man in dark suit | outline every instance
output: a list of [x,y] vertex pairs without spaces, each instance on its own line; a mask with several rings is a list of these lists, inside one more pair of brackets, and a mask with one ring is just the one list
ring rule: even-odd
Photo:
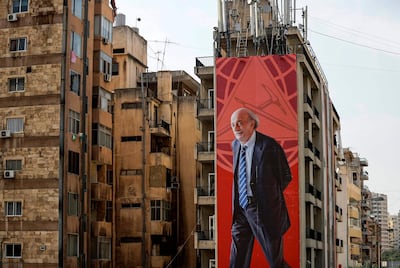
[[284,152],[281,146],[272,138],[256,131],[259,124],[259,120],[256,114],[247,108],[240,108],[231,115],[231,126],[236,139],[232,142],[233,156],[233,172],[234,176],[233,187],[233,209],[232,240],[230,258],[230,268],[248,268],[250,264],[253,248],[254,237],[257,239],[271,268],[291,267],[283,259],[283,236],[290,226],[290,222],[283,192],[291,180],[291,172]]

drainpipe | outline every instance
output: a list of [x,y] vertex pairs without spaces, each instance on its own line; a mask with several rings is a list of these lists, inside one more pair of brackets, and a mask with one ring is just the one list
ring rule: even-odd
[[146,180],[146,99],[143,79],[144,79],[143,73],[141,73],[141,85],[142,107],[142,129],[141,127],[142,133],[142,267],[147,267],[146,240],[146,190],[145,186]]
[[81,180],[81,205],[79,239],[79,267],[86,268],[87,256],[85,253],[85,234],[87,230],[88,221],[87,216],[85,209],[85,195],[87,191],[87,177],[86,170],[87,143],[86,122],[86,118],[88,111],[88,100],[86,94],[86,87],[88,71],[87,47],[88,43],[88,0],[85,0],[84,5],[84,16],[83,23],[84,21],[83,41],[83,51],[82,56],[83,60],[82,81],[81,113],[81,127],[82,135],[80,156],[81,158],[81,170],[80,174]]
[[67,39],[68,41],[67,33],[68,11],[68,1],[64,0],[63,6],[62,41],[62,52],[61,66],[60,101],[60,121],[59,144],[59,178],[58,185],[59,193],[59,197],[58,236],[59,239],[58,244],[58,267],[63,268],[63,257],[64,225],[63,227],[64,216],[63,203],[64,191],[64,153],[65,127],[64,123],[65,119],[65,105],[66,69],[66,58]]

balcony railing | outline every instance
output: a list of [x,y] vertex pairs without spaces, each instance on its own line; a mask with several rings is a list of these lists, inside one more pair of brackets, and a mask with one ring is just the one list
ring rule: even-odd
[[215,191],[213,187],[209,188],[211,187],[206,186],[204,187],[197,187],[197,192],[198,196],[213,196],[215,195]]
[[161,122],[151,121],[150,122],[150,127],[153,128],[158,128],[160,127],[164,129],[169,132],[170,130],[170,124],[169,124],[163,120],[159,121]]
[[214,236],[215,232],[212,230],[200,230],[202,231],[198,231],[198,239],[201,240],[214,240],[213,234]]
[[322,233],[320,232],[309,228],[309,229],[306,230],[306,238],[313,239],[318,241],[322,241]]
[[209,98],[207,99],[202,99],[198,100],[198,108],[201,109],[214,109],[214,100]]
[[306,190],[307,193],[309,193],[319,200],[322,200],[322,193],[311,184],[308,184],[308,186]]
[[202,143],[197,143],[197,152],[213,152],[214,150],[214,143],[212,142],[200,142]]

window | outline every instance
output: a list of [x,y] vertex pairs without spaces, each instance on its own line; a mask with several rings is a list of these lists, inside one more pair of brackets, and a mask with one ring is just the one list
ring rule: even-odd
[[111,240],[112,239],[100,236],[99,236],[97,240],[97,244],[95,248],[96,250],[95,258],[98,259],[103,259],[107,260],[111,259]]
[[142,140],[142,136],[122,136],[121,138],[121,142],[127,142],[136,141],[140,141]]
[[78,240],[79,238],[77,234],[68,234],[67,237],[67,256],[73,256],[77,257],[78,255]]
[[100,87],[96,89],[94,89],[93,96],[93,100],[92,107],[94,108],[98,108],[107,112],[111,112],[111,94],[104,89]]
[[70,192],[69,194],[68,192],[68,215],[71,216],[78,216],[78,210],[79,212],[78,203],[79,205],[78,199],[78,195],[79,194]]
[[16,78],[12,78],[8,79],[8,88],[9,92],[13,92],[24,91],[25,79],[24,77],[18,77]]
[[70,90],[75,93],[79,96],[80,94],[80,74],[73,71],[70,71]]
[[96,15],[95,18],[95,27],[94,32],[95,30],[95,35],[100,36],[102,37],[100,38],[106,39],[111,42],[112,38],[112,22],[110,21],[106,18],[102,16]]
[[93,132],[92,133],[93,145],[97,145],[106,147],[111,149],[112,148],[112,144],[111,129],[104,126],[100,124],[93,124],[92,129]]
[[13,159],[9,160],[6,160],[6,170],[22,170],[22,160],[20,159]]
[[12,5],[13,3],[12,9],[12,13],[16,13],[27,12],[28,10],[28,0],[13,0]]
[[20,201],[6,201],[5,204],[5,215],[8,216],[22,216],[22,202]]
[[169,221],[170,219],[170,212],[171,206],[170,202],[169,202],[162,200],[151,200],[151,220],[154,221]]
[[112,65],[112,73],[113,77],[115,75],[119,75],[119,63],[117,62],[113,62]]
[[76,112],[72,110],[69,110],[69,132],[76,134],[78,134],[80,130],[80,113]]
[[27,47],[27,39],[25,36],[24,38],[20,38],[10,39],[10,50],[11,52],[26,51]]
[[151,200],[151,220],[156,221],[160,221],[161,219],[161,200]]
[[75,32],[72,32],[71,35],[71,51],[73,51],[77,57],[81,58],[81,36]]
[[136,102],[132,103],[122,103],[121,105],[121,109],[141,109],[142,105],[142,103],[140,102]]
[[358,173],[354,172],[352,174],[353,179],[353,183],[356,182],[357,182],[357,174]]
[[110,74],[111,76],[111,72],[112,58],[103,52],[100,52],[100,72],[104,74]]
[[79,175],[79,170],[80,154],[72,151],[68,151],[68,172]]
[[7,118],[6,122],[7,124],[7,129],[10,130],[11,133],[19,133],[23,132],[24,128],[24,119],[22,118]]
[[209,268],[215,268],[216,267],[216,263],[215,259],[209,259]]
[[141,203],[122,203],[121,206],[121,208],[139,208],[141,207]]
[[82,0],[72,0],[72,11],[73,15],[79,18],[80,19],[82,19]]
[[22,245],[19,243],[12,243],[8,244],[5,244],[5,257],[8,258],[21,258],[22,256]]

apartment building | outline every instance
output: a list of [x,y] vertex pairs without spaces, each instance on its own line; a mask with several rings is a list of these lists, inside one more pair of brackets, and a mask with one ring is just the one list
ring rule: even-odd
[[196,231],[194,235],[194,248],[196,251],[196,261],[200,267],[216,267],[215,253],[216,245],[215,198],[215,124],[215,111],[214,107],[215,103],[214,92],[214,57],[201,57],[196,59],[195,73],[200,79],[200,84],[196,106],[196,116],[199,123],[200,135],[200,141],[196,144],[195,157],[197,161],[196,172],[196,184],[194,190],[194,200],[196,211]]
[[196,176],[195,145],[199,138],[199,133],[196,122],[195,103],[199,83],[184,71],[167,71],[147,72],[147,41],[139,34],[139,30],[125,25],[124,15],[118,13],[116,25],[113,30],[113,74],[115,78],[113,99],[114,121],[114,141],[115,189],[114,195],[116,224],[114,230],[115,259],[114,263],[115,267],[165,267],[169,264],[180,267],[192,267],[194,258],[193,232],[195,227],[195,211],[193,201],[193,192]]
[[368,174],[364,168],[368,166],[368,161],[364,158],[360,158],[358,154],[347,148],[343,149],[344,163],[340,167],[340,172],[346,181],[347,187],[348,201],[346,209],[347,213],[346,223],[347,227],[347,258],[347,262],[342,264],[342,266],[348,265],[351,266],[358,266],[363,264],[363,237],[365,225],[364,220],[365,222],[369,215],[369,210],[367,204],[364,200],[369,200],[367,192],[362,191],[364,185],[364,181],[368,179]]
[[112,207],[112,188],[113,182],[111,141],[112,123],[110,109],[111,94],[112,34],[113,8],[106,0],[87,1],[75,0],[67,1],[7,0],[0,3],[0,85],[0,127],[1,131],[0,148],[0,162],[1,178],[0,189],[2,213],[0,214],[1,260],[3,267],[30,267],[111,267]]
[[374,216],[380,225],[381,229],[381,236],[380,234],[381,242],[381,251],[383,252],[390,249],[389,241],[388,220],[387,198],[386,194],[372,192],[372,197],[373,199],[371,204],[372,204],[371,214]]
[[[251,6],[243,1],[221,1],[219,5],[220,14],[218,27],[214,29],[215,57],[237,57],[276,54],[296,54],[297,60],[298,130],[300,217],[300,258],[298,262],[300,267],[335,267],[337,262],[337,251],[344,252],[346,237],[337,237],[337,224],[343,222],[343,212],[346,208],[346,204],[336,204],[337,194],[344,187],[336,169],[339,160],[342,160],[340,144],[337,140],[340,134],[340,123],[338,114],[329,97],[327,81],[313,52],[297,27],[289,27],[277,18],[278,7],[271,1],[253,1],[249,4],[263,7],[258,18],[249,21]],[[210,144],[214,139],[215,102],[214,97],[215,88],[214,73],[215,62],[212,57],[197,57],[195,71],[201,82],[197,111],[202,127],[202,145],[197,147],[197,159],[203,169],[197,185],[204,197],[200,199],[199,190],[195,199],[197,214],[197,224],[195,239],[199,267],[215,267],[216,246],[214,229],[216,225],[215,200],[212,191],[215,175],[215,160],[214,147]],[[260,22],[260,32],[255,32],[251,25],[256,21]]]
[[396,215],[389,215],[388,229],[389,233],[389,247],[392,249],[399,249],[399,232],[400,228],[399,221],[399,216],[395,214]]

